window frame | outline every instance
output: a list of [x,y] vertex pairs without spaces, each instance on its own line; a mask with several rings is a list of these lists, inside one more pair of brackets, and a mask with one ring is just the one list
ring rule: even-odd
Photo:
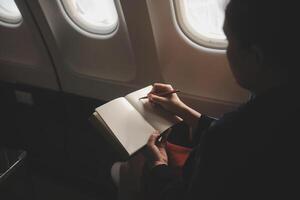
[[83,26],[75,20],[77,19],[72,16],[71,16],[68,10],[63,2],[65,0],[56,0],[59,6],[64,17],[71,26],[76,30],[82,34],[92,38],[105,39],[112,37],[114,35],[115,35],[119,28],[120,24],[120,14],[118,0],[113,0],[117,15],[117,21],[112,30],[105,33],[97,32],[98,31],[93,31],[85,26]]
[[12,0],[15,4],[17,8],[19,13],[18,12],[18,16],[15,16],[14,19],[7,17],[3,17],[3,14],[0,13],[0,25],[3,26],[11,28],[19,27],[22,23],[23,21],[23,17],[20,10],[15,1],[16,0]]
[[196,31],[192,26],[188,20],[186,16],[187,16],[186,12],[184,8],[184,4],[183,0],[170,0],[172,1],[175,13],[175,17],[179,27],[184,34],[185,36],[198,45],[201,46],[208,48],[220,50],[226,50],[227,46],[228,46],[228,42],[227,40],[217,39],[213,39],[206,36]]

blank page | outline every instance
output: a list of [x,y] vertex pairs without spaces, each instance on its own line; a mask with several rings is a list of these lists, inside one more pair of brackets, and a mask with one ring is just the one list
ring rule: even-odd
[[146,144],[150,136],[155,130],[135,109],[125,98],[118,98],[103,105],[97,108],[96,107],[96,112],[100,115],[107,125],[115,135],[117,138],[127,151],[129,155],[134,153],[141,148]]
[[139,100],[140,97],[146,96],[151,91],[152,87],[153,86],[149,86],[144,88],[137,91],[131,93],[124,97],[139,111],[139,112],[144,118],[147,121],[157,130],[161,133],[169,128],[175,124],[179,122],[179,119],[170,113],[160,107],[154,105],[154,104],[150,103],[148,99],[143,99]]

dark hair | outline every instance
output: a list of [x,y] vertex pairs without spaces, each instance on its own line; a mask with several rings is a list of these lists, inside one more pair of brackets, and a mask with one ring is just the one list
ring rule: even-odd
[[[248,46],[255,45],[262,49],[265,56],[275,64],[284,65],[284,66],[290,62],[289,65],[294,64],[295,58],[291,56],[289,50],[296,44],[288,40],[294,36],[300,37],[297,33],[296,35],[294,29],[298,29],[298,23],[292,23],[300,17],[294,19],[291,15],[293,9],[297,8],[295,1],[271,0],[231,0],[228,5],[226,11],[226,22],[234,37],[238,40],[240,44],[246,47]],[[287,70],[291,70],[290,66]],[[300,11],[296,11],[297,14]]]

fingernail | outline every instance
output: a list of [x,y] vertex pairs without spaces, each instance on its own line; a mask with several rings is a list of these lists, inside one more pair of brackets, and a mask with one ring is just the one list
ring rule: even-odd
[[153,101],[153,95],[152,94],[148,94],[148,96],[149,100]]

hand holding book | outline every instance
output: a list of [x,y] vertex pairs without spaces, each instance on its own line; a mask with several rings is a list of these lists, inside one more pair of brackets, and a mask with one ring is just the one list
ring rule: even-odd
[[[146,148],[147,153],[145,154],[150,168],[154,167],[158,165],[168,165],[168,157],[166,149],[167,136],[166,134],[162,135],[157,132],[154,132],[150,137],[147,143],[147,150]],[[162,138],[161,139],[161,140],[158,139]]]
[[156,129],[160,134],[180,121],[178,118],[165,110],[153,105],[147,100],[143,99],[139,100],[139,98],[145,96],[151,92],[152,86],[148,86],[148,87],[138,90],[127,95],[113,100],[103,105],[96,108],[95,111],[91,117],[92,122],[119,153],[122,159],[127,159],[144,146],[145,146],[149,138]]

